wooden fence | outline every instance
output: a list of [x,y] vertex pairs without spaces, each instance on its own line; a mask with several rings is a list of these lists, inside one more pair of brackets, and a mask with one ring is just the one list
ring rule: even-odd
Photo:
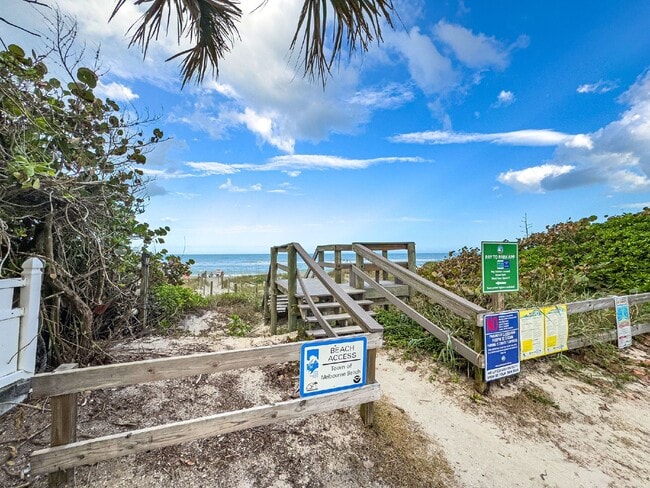
[[21,278],[3,279],[0,283],[0,416],[26,397],[29,390],[29,380],[35,373],[40,297],[43,267],[43,263],[34,257],[24,261]]
[[[375,381],[375,363],[368,353],[367,384],[360,388],[223,413],[76,442],[76,421],[77,393],[84,391],[118,387],[143,383],[273,364],[299,360],[302,342],[222,352],[205,353],[77,369],[67,364],[53,372],[34,376],[32,381],[33,397],[51,397],[52,422],[52,436],[51,447],[33,452],[31,458],[31,473],[36,474],[50,473],[50,484],[57,484],[67,477],[66,470],[79,466],[199,439],[279,422],[361,404],[365,424],[372,424],[372,403],[380,398],[380,386]],[[367,339],[369,353],[382,346],[382,333],[364,334]],[[309,341],[310,345],[317,345],[320,341]]]

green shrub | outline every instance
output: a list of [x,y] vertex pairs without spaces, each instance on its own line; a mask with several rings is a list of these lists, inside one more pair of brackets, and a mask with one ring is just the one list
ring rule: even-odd
[[151,304],[151,315],[158,321],[160,326],[164,328],[168,328],[176,323],[183,314],[197,308],[206,306],[208,302],[205,298],[199,295],[191,289],[177,285],[164,284],[158,286],[153,289]]
[[240,316],[236,314],[232,314],[230,317],[230,322],[228,326],[228,334],[232,336],[243,337],[247,336],[252,330],[252,326],[244,321]]

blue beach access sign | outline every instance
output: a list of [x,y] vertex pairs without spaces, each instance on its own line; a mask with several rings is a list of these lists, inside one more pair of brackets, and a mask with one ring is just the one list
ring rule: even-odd
[[519,311],[510,311],[501,313],[485,315],[483,320],[485,344],[485,381],[492,381],[504,377],[520,373]]
[[301,397],[310,396],[361,387],[366,384],[366,371],[367,341],[366,337],[355,337],[353,338],[340,338],[310,343],[304,343],[301,347],[299,389]]

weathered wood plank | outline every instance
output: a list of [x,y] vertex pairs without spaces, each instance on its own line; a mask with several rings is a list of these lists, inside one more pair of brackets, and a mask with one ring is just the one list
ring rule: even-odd
[[[366,372],[367,376],[366,381],[368,385],[376,384],[376,366],[377,350],[372,350],[367,352]],[[368,427],[372,426],[374,422],[374,403],[372,402],[361,404],[360,410],[361,416],[365,426]]]
[[[316,307],[314,302],[312,298],[307,294],[305,294],[304,298],[307,302],[314,317],[308,317],[306,321],[314,320],[312,321],[317,321],[320,326],[325,332],[328,337],[335,337],[338,335],[334,331],[330,325],[325,319],[323,315],[320,310]],[[304,292],[306,288],[302,277],[298,274],[297,276],[301,287]]]
[[351,390],[289,401],[232,412],[223,413],[205,417],[116,434],[57,447],[53,447],[36,451],[31,455],[31,470],[34,475],[41,474],[82,465],[93,464],[101,461],[149,450],[237,431],[271,424],[379,400],[381,395],[380,385],[376,383]]
[[[52,419],[51,428],[51,439],[50,444],[52,447],[70,444],[77,440],[77,393],[60,395],[51,398],[51,415]],[[50,487],[56,487],[67,482],[72,474],[71,470],[60,470],[50,473],[48,482]],[[78,363],[66,363],[58,367],[56,371],[66,371],[78,368]]]
[[[315,304],[316,308],[321,309],[337,308],[341,308],[341,305],[337,302],[320,302]],[[372,305],[375,303],[371,300],[367,300],[356,300],[358,304],[362,306]],[[310,309],[310,306],[307,304],[299,304],[299,308],[304,309]]]
[[[360,327],[356,325],[352,326],[336,327],[335,330],[338,336],[350,335],[355,334],[363,334],[364,330]],[[320,329],[312,329],[304,331],[307,336],[311,336],[317,338],[322,338],[326,335],[324,331]]]
[[[321,317],[326,321],[332,321],[347,320],[352,318],[350,314],[346,313],[338,313],[336,314],[324,314],[326,315],[321,314]],[[309,323],[320,322],[316,317],[310,317],[307,317],[305,321]],[[368,314],[373,317],[377,314],[373,311],[367,311]]]
[[415,244],[411,242],[356,242],[351,245],[353,250],[355,245],[361,245],[373,251],[378,250],[408,250],[409,244]]
[[487,312],[485,309],[423,278],[415,273],[401,267],[377,255],[368,249],[361,245],[355,244],[354,247],[355,252],[376,264],[380,264],[384,267],[394,276],[423,294],[462,317],[474,320],[478,314]]
[[[308,294],[313,297],[328,297],[332,296],[331,291],[317,278],[303,278],[308,291]],[[337,284],[347,295],[362,295],[365,290],[352,287],[346,284]],[[280,279],[276,281],[278,286],[285,294],[288,290],[288,280],[284,279]],[[301,290],[297,290],[296,295],[298,298],[302,298],[304,294]]]
[[[588,346],[602,342],[612,342],[617,340],[617,330],[613,328],[613,330],[602,333],[593,337],[573,337],[568,339],[568,349],[570,350]],[[650,333],[650,324],[646,323],[647,324],[639,324],[631,326],[632,337],[641,334]]]
[[450,341],[454,350],[474,365],[482,368],[481,359],[481,355],[475,351],[458,339],[452,336],[442,328],[430,321],[425,317],[413,309],[401,300],[393,295],[385,288],[354,266],[351,271],[376,289],[383,297],[400,310],[415,321],[442,342],[446,343]]
[[[614,297],[606,297],[604,298],[567,303],[567,313],[572,314],[614,308]],[[641,303],[650,302],[650,293],[642,293],[640,294],[627,295],[629,305],[632,305]]]
[[[99,389],[116,387],[203,374],[209,374],[243,368],[253,367],[299,360],[301,347],[304,342],[259,347],[232,351],[215,352],[115,364],[85,368],[69,371],[45,373],[35,375],[32,380],[32,396],[36,398]],[[382,333],[366,334],[369,350],[382,346]],[[306,341],[317,346],[316,341]]]

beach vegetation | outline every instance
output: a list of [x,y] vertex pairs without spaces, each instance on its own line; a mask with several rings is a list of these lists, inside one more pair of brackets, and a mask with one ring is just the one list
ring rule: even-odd
[[244,337],[249,335],[253,328],[252,325],[244,321],[239,315],[235,314],[231,314],[229,322],[227,327],[227,331],[229,335],[239,337]]
[[168,284],[162,284],[153,288],[152,298],[150,302],[152,312],[151,323],[156,325],[156,327],[165,330],[176,324],[183,315],[207,306],[209,302],[209,300],[190,289],[182,285]]
[[[650,292],[650,209],[646,208],[639,212],[606,217],[602,222],[593,216],[548,226],[545,231],[530,234],[519,240],[520,292],[505,294],[505,309],[513,309],[544,306],[597,298],[619,294]],[[479,249],[464,247],[441,261],[425,263],[417,272],[429,280],[487,309],[491,309],[491,297],[481,292],[481,258]],[[397,309],[378,312],[377,319],[385,328],[385,345],[395,347],[409,355],[428,354],[449,365],[451,352],[445,344],[436,340]],[[575,361],[597,367],[612,374],[615,382],[623,382],[630,377],[623,365],[623,361],[614,344],[596,344],[577,353],[556,355],[558,367],[568,371],[583,370]],[[420,313],[468,344],[472,344],[474,325],[471,321],[460,318],[422,296],[417,295],[411,303]],[[569,316],[570,336],[592,337],[605,330],[611,330],[615,323],[613,310],[601,310]],[[631,306],[632,322],[650,319],[650,305]]]
[[[0,54],[0,276],[15,276],[26,257],[36,256],[46,263],[42,289],[41,330],[38,338],[40,367],[73,361],[83,364],[103,361],[106,356],[99,345],[100,341],[136,332],[142,328],[145,307],[156,317],[155,307],[162,306],[164,316],[172,316],[193,300],[190,296],[172,294],[166,283],[178,284],[178,276],[186,270],[185,264],[163,251],[149,256],[150,280],[143,280],[143,254],[149,247],[163,243],[169,227],[153,228],[138,219],[147,201],[147,180],[142,168],[152,147],[165,138],[158,128],[146,129],[154,120],[139,118],[122,110],[114,100],[101,98],[94,93],[99,81],[96,57],[86,65],[83,53],[75,44],[76,27],[58,14],[52,21],[51,44],[44,55],[10,43]],[[56,64],[60,78],[50,73],[50,64]]]

